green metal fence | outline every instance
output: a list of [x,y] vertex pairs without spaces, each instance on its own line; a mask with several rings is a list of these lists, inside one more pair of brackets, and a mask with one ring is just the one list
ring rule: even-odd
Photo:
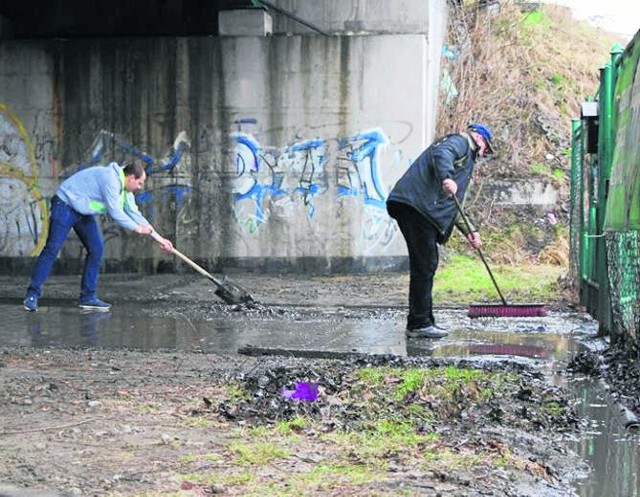
[[640,53],[640,31],[624,50],[619,44],[612,48],[610,60],[600,69],[600,84],[596,95],[582,104],[580,117],[573,120],[572,131],[571,216],[570,238],[572,274],[577,285],[580,302],[599,323],[599,333],[611,335],[612,341],[632,339],[637,345],[640,332]]

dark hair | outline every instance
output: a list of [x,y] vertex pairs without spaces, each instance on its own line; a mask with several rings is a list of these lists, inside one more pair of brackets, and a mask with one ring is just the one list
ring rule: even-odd
[[123,169],[125,176],[134,175],[135,178],[138,179],[146,172],[143,166],[140,162],[126,163],[125,161]]

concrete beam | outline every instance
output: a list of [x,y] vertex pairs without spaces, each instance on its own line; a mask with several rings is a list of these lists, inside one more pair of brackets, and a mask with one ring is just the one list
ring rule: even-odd
[[243,9],[241,10],[230,10],[220,11],[218,17],[219,31],[219,35],[224,36],[270,36],[272,33],[272,28],[273,24],[271,15],[262,9]]

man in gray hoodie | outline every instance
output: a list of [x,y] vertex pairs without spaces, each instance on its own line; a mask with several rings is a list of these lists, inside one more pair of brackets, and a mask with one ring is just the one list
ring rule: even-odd
[[44,282],[49,277],[53,264],[72,228],[87,250],[82,277],[79,306],[84,309],[108,311],[111,306],[97,297],[96,290],[100,265],[104,249],[104,245],[100,229],[96,219],[97,215],[108,213],[115,222],[124,228],[142,235],[152,235],[162,250],[173,254],[173,245],[171,241],[158,235],[152,226],[142,215],[138,209],[133,193],[142,189],[146,180],[146,175],[143,165],[135,163],[121,167],[114,162],[106,166],[95,166],[78,171],[63,182],[52,199],[48,237],[45,246],[36,261],[24,302],[25,310],[36,311]]
[[476,123],[470,125],[465,132],[447,135],[431,145],[415,160],[393,188],[387,200],[388,214],[396,220],[407,244],[410,264],[409,312],[407,320],[406,336],[412,338],[442,338],[448,333],[436,325],[433,313],[432,289],[434,276],[439,263],[438,244],[446,244],[455,225],[465,234],[469,242],[477,249],[481,246],[480,234],[474,229],[470,231],[458,216],[457,208],[451,196],[456,195],[462,205],[473,172],[476,159],[492,153],[493,134],[485,124]]

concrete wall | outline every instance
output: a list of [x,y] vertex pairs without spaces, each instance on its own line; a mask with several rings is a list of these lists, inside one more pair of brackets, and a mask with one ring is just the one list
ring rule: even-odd
[[[446,29],[446,12],[441,11],[447,7],[445,3],[428,1],[402,0],[377,0],[355,1],[333,0],[314,1],[284,0],[275,3],[281,9],[329,33],[354,34],[371,34],[428,33],[434,22]],[[283,13],[269,10],[274,17],[274,33],[309,34],[314,33],[308,27]]]
[[[388,190],[433,137],[441,45],[446,23],[446,0],[388,2],[312,2],[310,20],[338,30],[340,17],[344,25],[410,27],[400,34],[186,37],[4,41],[0,45],[0,257],[10,266],[39,252],[47,236],[47,202],[63,178],[86,165],[141,158],[147,163],[150,179],[138,202],[146,216],[183,251],[213,269],[231,266],[325,270],[373,269],[393,265],[406,255],[404,244],[383,206]],[[146,240],[126,234],[106,217],[102,223],[107,244],[105,270],[158,269],[171,262]],[[72,237],[61,253],[60,267],[78,267],[83,255],[81,244]]]

